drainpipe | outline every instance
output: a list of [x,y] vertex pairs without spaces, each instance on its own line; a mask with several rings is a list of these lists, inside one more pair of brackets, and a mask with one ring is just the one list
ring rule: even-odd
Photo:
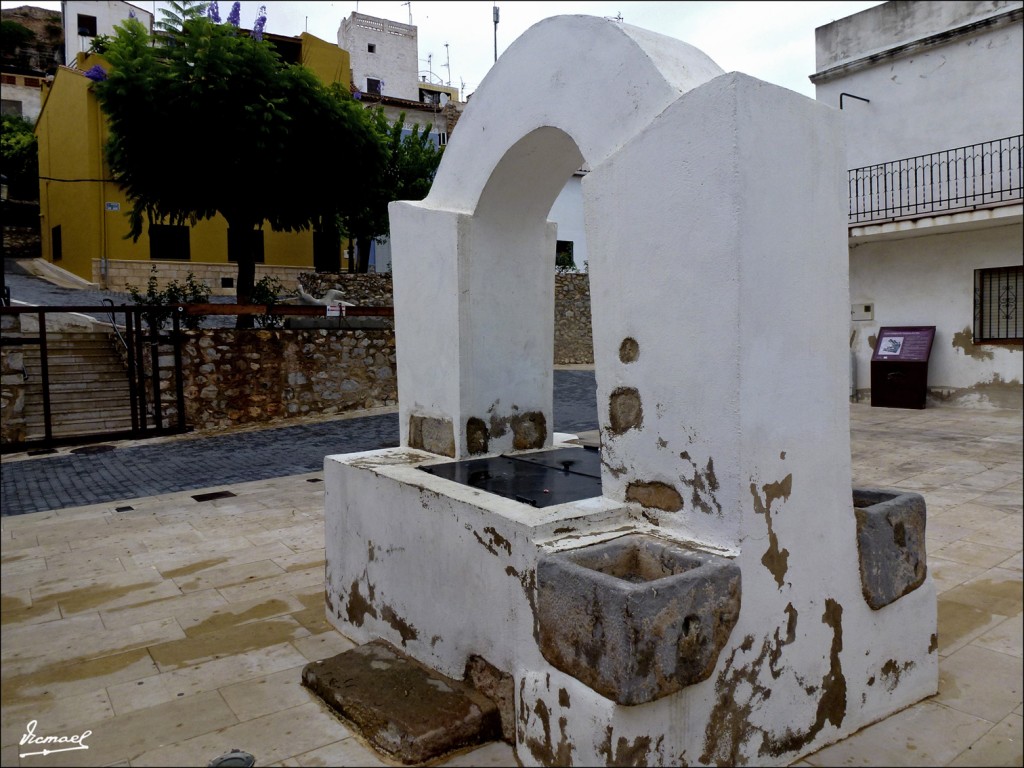
[[[109,288],[107,245],[107,227],[106,185],[104,174],[104,162],[101,148],[100,159],[100,195],[102,204],[100,225],[101,233],[101,287],[105,289]],[[97,126],[97,134],[98,140],[102,140],[104,127],[102,110],[97,100],[96,102]]]

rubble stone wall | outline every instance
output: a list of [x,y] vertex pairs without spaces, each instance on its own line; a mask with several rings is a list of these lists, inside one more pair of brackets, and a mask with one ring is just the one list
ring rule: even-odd
[[[593,364],[589,280],[589,275],[585,273],[568,273],[555,275],[555,311],[554,364]],[[347,273],[303,273],[298,280],[305,291],[316,297],[322,297],[326,291],[332,289],[340,291],[344,300],[360,306],[393,306],[392,277],[390,273],[351,274]]]
[[[266,330],[206,329],[188,332],[183,348],[183,373],[187,423],[199,430],[268,422],[320,414],[327,415],[397,404],[394,333],[390,330]],[[168,377],[161,381],[169,402],[173,402],[173,384]]]

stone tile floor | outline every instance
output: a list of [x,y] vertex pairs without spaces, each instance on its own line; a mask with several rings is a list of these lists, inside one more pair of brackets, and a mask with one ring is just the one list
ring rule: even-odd
[[[258,765],[388,765],[300,685],[301,666],[352,647],[325,619],[322,599],[324,558],[322,474],[314,473],[3,518],[0,542],[1,765],[201,765],[235,747],[256,755]],[[940,690],[937,695],[799,761],[797,765],[954,766],[1022,766],[1022,723],[1022,411],[966,410],[942,407],[911,411],[852,404],[851,439],[855,486],[899,488],[923,493],[928,504],[928,561],[939,595]],[[32,720],[38,734],[75,735],[89,729],[88,750],[20,758],[19,740]],[[448,759],[444,765],[515,765],[509,745],[493,744]],[[235,496],[198,502],[193,496],[229,489]]]

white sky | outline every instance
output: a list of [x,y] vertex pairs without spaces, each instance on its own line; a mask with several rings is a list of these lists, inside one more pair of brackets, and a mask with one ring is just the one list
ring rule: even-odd
[[[494,61],[495,29],[492,9],[496,3],[500,10],[497,38],[498,55],[533,24],[552,15],[583,14],[613,18],[620,15],[625,23],[654,31],[688,42],[705,52],[726,71],[739,71],[814,98],[814,89],[807,77],[815,71],[815,28],[881,3],[845,1],[741,2],[603,2],[500,0],[461,0],[445,2],[429,0],[375,0],[359,2],[247,0],[241,3],[241,26],[251,28],[261,4],[267,5],[267,31],[283,35],[299,35],[303,30],[335,44],[340,23],[354,11],[408,24],[410,15],[418,29],[420,74],[433,74],[430,81],[463,88],[462,99],[477,88]],[[1,0],[3,9],[29,5],[59,10],[61,3]],[[160,16],[160,2],[137,0],[133,4]],[[226,19],[233,0],[219,0],[221,19]]]

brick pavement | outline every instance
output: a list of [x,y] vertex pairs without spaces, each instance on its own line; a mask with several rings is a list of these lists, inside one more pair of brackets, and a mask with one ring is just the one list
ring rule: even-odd
[[[0,494],[3,517],[92,504],[118,499],[159,494],[321,471],[325,455],[372,450],[399,444],[398,414],[392,409],[371,415],[312,420],[260,429],[245,428],[225,433],[202,433],[145,441],[130,441],[76,449],[69,447],[49,456],[8,455],[0,463]],[[555,370],[554,420],[557,431],[578,432],[597,428],[594,375],[592,370]]]

